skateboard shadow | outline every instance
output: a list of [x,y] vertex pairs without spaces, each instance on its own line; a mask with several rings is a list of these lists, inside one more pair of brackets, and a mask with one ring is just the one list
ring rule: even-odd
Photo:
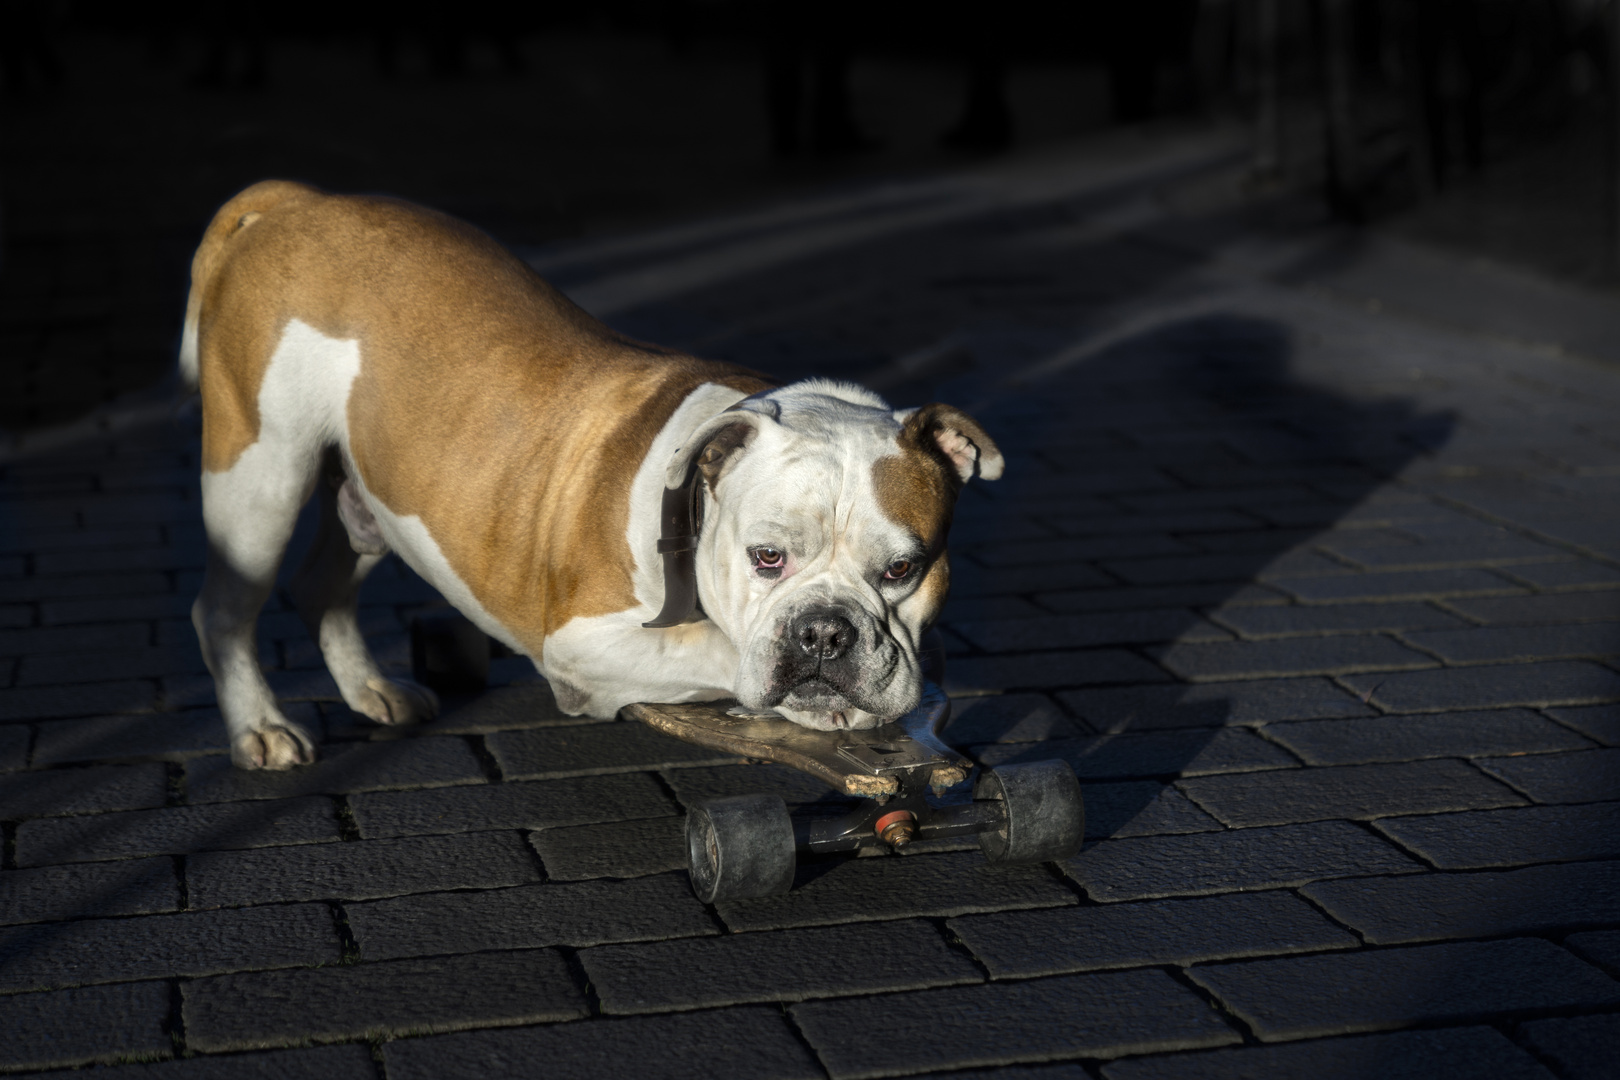
[[[1320,545],[1334,531],[1353,529],[1364,542],[1410,543],[1397,526],[1414,508],[1382,488],[1412,460],[1443,445],[1451,435],[1451,415],[1423,412],[1397,396],[1354,398],[1296,377],[1291,327],[1278,321],[1232,310],[1179,319],[1122,340],[1089,360],[993,405],[979,416],[1009,457],[1005,480],[965,491],[953,532],[953,592],[941,622],[952,643],[947,686],[957,700],[946,737],[987,767],[1060,756],[1074,767],[1086,791],[1089,842],[1111,837],[1216,830],[1223,826],[1171,785],[1185,776],[1297,766],[1298,759],[1254,731],[1261,722],[1369,715],[1376,712],[1331,679],[1336,661],[1289,655],[1292,629],[1286,615],[1324,579],[1357,571]],[[1239,639],[1269,641],[1266,658],[1222,649]],[[950,383],[925,390],[950,395]]]

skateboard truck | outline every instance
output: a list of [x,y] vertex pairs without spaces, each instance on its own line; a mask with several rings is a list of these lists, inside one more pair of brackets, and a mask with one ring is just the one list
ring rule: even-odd
[[[943,650],[926,647],[922,657],[926,680],[919,706],[892,723],[866,730],[813,731],[776,714],[711,703],[629,705],[622,712],[676,738],[736,756],[783,764],[815,777],[840,793],[869,800],[841,817],[791,816],[779,794],[756,793],[712,800],[691,807],[687,816],[688,861],[693,891],[706,903],[779,895],[791,890],[798,856],[847,853],[874,846],[898,850],[915,842],[974,835],[990,863],[1034,863],[1067,857],[1079,850],[1084,830],[1084,802],[1072,768],[1060,759],[1015,763],[978,771],[970,800],[931,801],[969,778],[974,763],[945,744],[938,736],[950,715],[950,700],[938,684],[943,675]],[[483,684],[489,661],[487,638],[459,613],[434,611],[418,617],[412,624],[413,676],[426,684],[475,688]]]

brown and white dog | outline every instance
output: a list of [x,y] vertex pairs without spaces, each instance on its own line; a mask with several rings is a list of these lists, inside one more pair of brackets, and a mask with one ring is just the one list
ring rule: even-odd
[[391,548],[488,634],[535,661],[566,713],[609,717],[627,703],[732,698],[815,729],[874,727],[915,707],[921,689],[917,641],[943,605],[949,578],[945,542],[957,492],[971,476],[999,477],[1003,457],[976,422],[946,405],[896,412],[866,389],[816,379],[776,388],[755,373],[629,340],[595,321],[484,234],[447,216],[392,199],[332,196],[298,184],[266,181],[244,191],[219,210],[196,253],[179,363],[202,397],[202,508],[211,551],[193,617],[239,767],[282,768],[314,759],[310,735],[282,714],[258,664],[254,628],[302,506],[318,492],[323,510],[321,531],[292,585],[293,598],[348,706],[382,724],[429,720],[439,705],[427,689],[382,675],[357,629],[356,602],[362,579]]

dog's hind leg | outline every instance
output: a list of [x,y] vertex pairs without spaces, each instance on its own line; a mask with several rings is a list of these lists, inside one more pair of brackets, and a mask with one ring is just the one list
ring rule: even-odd
[[349,708],[381,724],[410,724],[436,717],[440,704],[432,691],[408,680],[387,678],[381,673],[359,630],[357,612],[359,590],[367,574],[386,556],[387,548],[354,483],[346,478],[335,450],[328,453],[318,493],[321,509],[319,532],[291,586],[294,602],[312,637],[317,641],[329,670]]
[[233,762],[240,767],[282,769],[314,760],[313,743],[308,732],[282,715],[258,662],[255,634],[256,617],[273,587],[282,556],[317,474],[318,453],[268,436],[246,450],[228,470],[202,473],[203,515],[210,545],[202,589],[192,609],[192,619],[205,661],[214,678],[219,706],[227,727]]

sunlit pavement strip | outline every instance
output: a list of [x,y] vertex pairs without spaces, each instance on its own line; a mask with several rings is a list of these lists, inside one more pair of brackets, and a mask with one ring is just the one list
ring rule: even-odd
[[[685,885],[680,817],[684,803],[765,788],[804,804],[824,794],[798,774],[721,762],[642,730],[562,718],[521,660],[497,662],[497,687],[411,737],[392,740],[345,710],[284,598],[262,619],[263,661],[290,710],[326,733],[320,765],[273,777],[232,771],[187,615],[202,565],[193,416],[84,425],[14,452],[0,480],[0,821],[0,1069],[23,1073],[121,1061],[107,1075],[153,1077],[851,1077],[935,1074],[1023,1062],[1022,1078],[1607,1076],[1620,1026],[1620,373],[1591,358],[1620,309],[1606,300],[1385,243],[1349,243],[1299,207],[1243,208],[1230,178],[1242,146],[1222,133],[1145,141],[839,196],[531,257],[580,302],[626,332],[790,376],[866,379],[903,405],[938,399],[972,408],[1008,452],[1007,478],[965,493],[954,530],[949,738],[987,764],[1062,756],[1087,788],[1089,847],[1064,864],[993,871],[971,850],[810,865],[789,897],[703,908]],[[407,618],[433,595],[407,571],[387,566],[367,584],[362,620],[382,660],[403,669]]]

